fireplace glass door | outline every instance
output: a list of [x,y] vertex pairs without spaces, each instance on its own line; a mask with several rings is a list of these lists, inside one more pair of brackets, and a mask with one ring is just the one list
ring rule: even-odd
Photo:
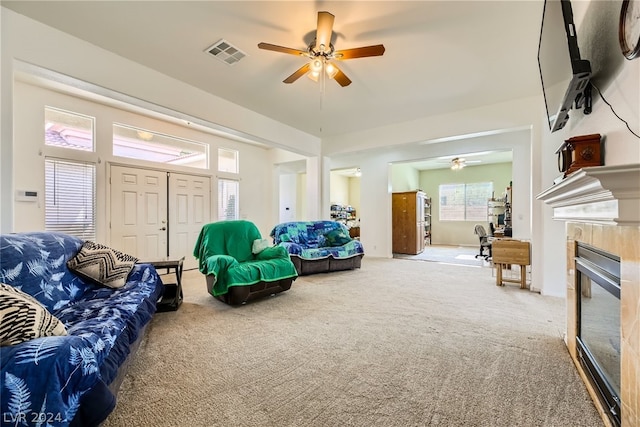
[[588,375],[602,402],[609,411],[609,416],[615,425],[620,425],[620,405],[621,337],[620,314],[620,258],[586,245],[578,243],[576,262],[576,279],[578,324],[577,345],[580,361]]

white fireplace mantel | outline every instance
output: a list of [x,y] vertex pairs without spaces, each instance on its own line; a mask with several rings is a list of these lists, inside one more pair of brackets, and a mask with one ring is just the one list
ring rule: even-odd
[[640,225],[640,164],[631,164],[627,165],[605,166],[590,167],[581,169],[571,174],[565,179],[539,194],[536,198],[542,200],[553,208],[553,219],[567,221],[577,221],[616,225]]

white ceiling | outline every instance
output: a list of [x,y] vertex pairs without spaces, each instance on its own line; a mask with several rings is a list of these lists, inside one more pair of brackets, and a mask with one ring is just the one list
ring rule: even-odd
[[[42,1],[3,1],[1,5],[237,104],[319,137],[336,135],[539,94],[541,90],[536,58],[543,2],[519,0],[503,1],[278,1]],[[257,43],[264,42],[304,50],[314,35],[318,13],[323,9],[335,15],[334,33],[336,50],[384,43],[386,51],[383,56],[342,61],[339,65],[353,83],[344,88],[329,80],[322,94],[320,85],[305,77],[288,86],[281,81],[302,65],[305,58],[257,49]],[[205,49],[220,39],[225,39],[249,55],[240,62],[230,66],[205,53]]]

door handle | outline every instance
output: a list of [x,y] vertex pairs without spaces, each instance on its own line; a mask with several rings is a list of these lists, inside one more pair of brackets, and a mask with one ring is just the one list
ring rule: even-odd
[[158,230],[165,231],[166,231],[167,228],[165,227],[163,227]]

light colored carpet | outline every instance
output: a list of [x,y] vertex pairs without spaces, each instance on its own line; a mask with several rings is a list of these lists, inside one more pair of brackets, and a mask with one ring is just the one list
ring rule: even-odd
[[185,272],[185,301],[178,311],[156,314],[119,394],[117,407],[103,426],[551,426],[603,426],[561,338],[564,327],[564,301],[521,290],[516,286],[497,287],[491,269],[414,261],[365,257],[360,270],[299,277],[290,291],[235,308],[223,304],[206,293],[204,278],[196,271]]

